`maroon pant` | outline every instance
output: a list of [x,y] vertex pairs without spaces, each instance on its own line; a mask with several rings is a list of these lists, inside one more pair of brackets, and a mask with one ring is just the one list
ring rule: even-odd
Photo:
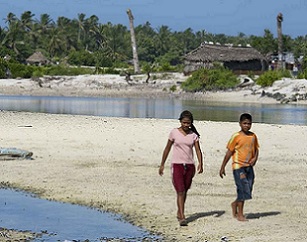
[[190,189],[192,182],[192,180],[195,174],[195,165],[193,164],[172,164],[172,181],[175,189],[177,193],[180,192],[185,192],[189,189]]

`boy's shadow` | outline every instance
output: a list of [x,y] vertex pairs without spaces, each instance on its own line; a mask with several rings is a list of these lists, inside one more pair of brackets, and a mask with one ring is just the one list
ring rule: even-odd
[[[224,213],[225,215],[225,211],[212,211],[210,212],[196,213],[189,216],[186,220],[189,223],[194,221],[200,218],[205,217],[211,216],[218,217],[222,216]],[[262,217],[271,216],[275,216],[281,214],[281,212],[276,211],[272,211],[272,212],[254,213],[250,213],[246,215],[246,218],[249,219],[258,219]]]
[[210,212],[196,213],[189,216],[189,217],[185,220],[189,223],[194,221],[202,217],[206,217],[211,216],[218,217],[222,216],[225,212],[226,211],[212,211]]
[[277,211],[273,211],[271,212],[255,213],[250,213],[246,214],[246,218],[249,219],[258,219],[262,217],[273,216],[275,216],[280,214],[282,213]]

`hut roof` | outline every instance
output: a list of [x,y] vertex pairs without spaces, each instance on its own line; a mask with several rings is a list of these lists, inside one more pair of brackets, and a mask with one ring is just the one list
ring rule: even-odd
[[262,60],[265,59],[263,55],[255,49],[251,47],[232,46],[228,45],[219,45],[207,44],[203,44],[196,49],[185,55],[185,60],[190,61],[194,61],[213,62],[218,61],[222,62],[237,61],[243,62],[246,61],[258,59]]
[[44,63],[48,61],[48,59],[40,52],[36,52],[32,55],[25,60],[29,63]]

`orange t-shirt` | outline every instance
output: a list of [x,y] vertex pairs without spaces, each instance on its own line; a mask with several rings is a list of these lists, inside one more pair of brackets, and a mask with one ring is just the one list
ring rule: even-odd
[[249,136],[241,132],[236,132],[238,133],[233,134],[227,145],[227,147],[230,151],[234,152],[232,156],[232,168],[233,170],[249,166],[248,161],[253,157],[254,157],[256,151],[259,147],[257,136],[253,133],[251,131]]

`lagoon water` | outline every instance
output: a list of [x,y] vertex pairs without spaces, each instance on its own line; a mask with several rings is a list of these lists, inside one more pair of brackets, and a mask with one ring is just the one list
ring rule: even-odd
[[0,96],[0,110],[16,111],[35,112],[62,114],[85,115],[118,117],[137,118],[150,118],[177,119],[181,111],[188,109],[194,114],[195,120],[217,121],[230,122],[237,122],[239,115],[244,112],[248,112],[252,114],[254,123],[285,124],[290,124],[307,125],[307,105],[289,104],[247,104],[219,102],[209,102],[190,100],[166,99],[130,98],[113,98],[75,97],[56,97],[34,96]]
[[155,241],[160,237],[152,235],[145,231],[124,221],[117,215],[109,213],[104,213],[99,210],[82,206],[46,200],[35,197],[29,193],[15,191],[10,189],[0,189],[0,227],[22,231],[29,231],[43,234],[34,241],[87,241],[105,241],[109,239],[123,239],[126,241],[140,241],[145,238]]

